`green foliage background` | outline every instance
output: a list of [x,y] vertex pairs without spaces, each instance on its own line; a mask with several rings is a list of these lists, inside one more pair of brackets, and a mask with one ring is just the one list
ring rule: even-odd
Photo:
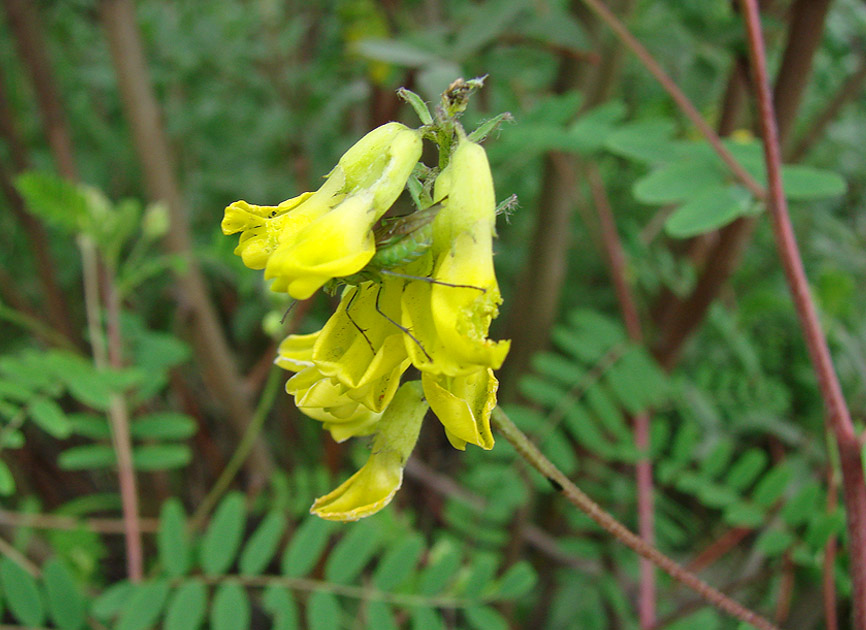
[[[492,452],[454,452],[435,423],[428,420],[402,490],[385,512],[357,524],[331,524],[306,515],[310,503],[366,458],[365,444],[336,445],[281,392],[284,375],[267,375],[276,342],[286,334],[321,328],[333,305],[323,295],[279,326],[286,305],[233,255],[234,240],[219,233],[223,207],[236,199],[270,205],[315,187],[349,145],[371,127],[393,118],[416,126],[415,114],[393,94],[405,85],[432,102],[455,77],[490,76],[465,116],[468,129],[505,110],[515,117],[486,142],[500,198],[517,193],[520,208],[501,224],[496,261],[505,302],[496,334],[503,335],[527,263],[552,151],[576,163],[564,290],[548,347],[534,355],[529,369],[502,382],[506,410],[565,473],[628,526],[636,526],[635,449],[629,417],[650,412],[658,547],[684,563],[699,561],[703,577],[762,613],[798,628],[818,628],[825,545],[836,539],[835,576],[841,620],[851,607],[842,507],[837,502],[835,449],[825,435],[822,405],[766,220],[760,218],[743,260],[670,374],[651,355],[660,328],[654,310],[694,289],[701,271],[688,258],[686,240],[764,211],[678,113],[663,91],[631,55],[607,78],[592,75],[611,48],[611,35],[577,4],[556,0],[420,1],[137,1],[137,16],[201,265],[248,389],[261,399],[262,437],[278,467],[267,480],[244,473],[200,509],[237,446],[238,437],[213,399],[190,344],[187,316],[171,272],[184,264],[164,251],[165,209],[147,199],[95,0],[38,1],[40,21],[85,188],[59,179],[26,71],[18,57],[8,22],[0,20],[0,82],[27,153],[28,173],[14,180],[30,211],[44,224],[75,337],[87,340],[79,242],[86,236],[114,268],[121,297],[125,368],[96,369],[85,344],[71,342],[48,324],[33,245],[6,197],[0,198],[0,552],[0,619],[12,627],[76,629],[309,628],[637,629],[638,560],[565,502],[500,439]],[[809,276],[847,398],[860,431],[866,414],[866,115],[862,85],[797,163],[785,167],[785,188]],[[732,60],[745,49],[739,14],[728,2],[639,1],[614,3],[618,12],[710,122],[717,122]],[[836,0],[830,11],[793,137],[799,139],[864,60],[866,10],[860,1]],[[117,393],[128,401],[148,578],[135,586],[125,580],[125,558],[108,407]],[[649,342],[646,346],[630,341],[622,325],[584,175],[587,163],[599,169],[612,204]],[[736,624],[661,577],[658,596],[659,628],[737,628]],[[745,110],[729,147],[754,177],[765,177],[753,117]],[[774,68],[779,64],[790,2],[779,2],[764,21]],[[13,173],[17,158],[8,142],[0,141],[2,173]],[[564,67],[578,79],[562,81]]]

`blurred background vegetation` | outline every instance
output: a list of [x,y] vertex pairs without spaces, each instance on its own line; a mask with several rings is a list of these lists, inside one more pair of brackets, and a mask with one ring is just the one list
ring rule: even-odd
[[[515,117],[486,142],[500,199],[516,193],[520,207],[500,223],[496,262],[505,302],[492,336],[513,339],[499,394],[507,410],[562,470],[622,521],[637,530],[635,463],[641,460],[630,422],[643,417],[649,427],[656,545],[719,588],[787,628],[845,628],[852,604],[836,450],[826,434],[822,404],[762,205],[725,167],[646,68],[583,3],[560,0],[217,0],[4,0],[0,21],[0,546],[2,627],[76,628],[400,628],[738,628],[736,623],[659,575],[655,620],[638,620],[638,592],[646,592],[636,558],[569,505],[501,439],[492,452],[452,450],[434,421],[426,424],[400,493],[387,511],[357,524],[330,524],[306,515],[311,502],[365,460],[365,444],[335,444],[281,392],[286,376],[271,367],[276,345],[286,334],[320,329],[334,304],[323,294],[295,307],[281,325],[287,305],[233,255],[234,241],[218,231],[224,207],[237,198],[268,205],[313,189],[358,136],[389,120],[420,124],[394,91],[404,85],[431,102],[457,77],[489,76],[464,117],[468,128],[507,110]],[[762,8],[786,166],[785,189],[805,263],[852,415],[861,432],[866,416],[866,112],[866,6],[857,0],[765,0]],[[735,2],[611,0],[609,6],[686,94],[754,179],[764,178],[742,20]],[[622,315],[616,280],[632,294],[639,322]],[[135,529],[142,531],[143,560],[135,561]],[[609,264],[610,252],[622,249],[624,268]]]

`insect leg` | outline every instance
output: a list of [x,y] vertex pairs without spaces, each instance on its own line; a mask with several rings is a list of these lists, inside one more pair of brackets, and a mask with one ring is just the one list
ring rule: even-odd
[[[358,324],[352,317],[349,310],[356,298],[360,292],[360,287],[358,285],[347,303],[345,311],[347,317],[354,327],[358,330],[365,340],[374,356],[376,353],[375,349],[365,330],[361,328]],[[378,294],[377,299],[378,301]],[[378,304],[377,309],[378,311]]]
[[432,358],[421,343],[408,328],[401,325],[382,311],[379,304],[380,297],[382,290],[382,285],[379,285],[375,302],[375,308],[377,312],[411,338],[418,346],[430,362],[434,362]]
[[297,300],[293,300],[286,310],[280,321],[280,325],[284,324],[290,312],[291,312],[298,302]]
[[431,284],[456,288],[465,288],[477,290],[484,294],[486,293],[486,288],[470,285],[448,283],[424,276],[418,276],[407,274],[405,274],[386,269],[382,269],[378,272],[383,275],[388,275],[405,279],[422,281]]

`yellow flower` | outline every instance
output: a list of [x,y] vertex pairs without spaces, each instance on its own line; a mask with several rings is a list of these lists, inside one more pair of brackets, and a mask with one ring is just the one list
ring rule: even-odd
[[410,381],[401,386],[387,410],[379,421],[370,457],[362,468],[332,492],[317,499],[311,508],[311,513],[328,520],[353,521],[374,514],[389,504],[396,492],[402,485],[403,469],[417,441],[421,423],[428,407],[424,399],[422,388],[418,381]]
[[[402,337],[404,333],[395,323],[399,318],[402,281],[394,278],[384,278],[381,285],[369,282],[347,289],[336,312],[321,331],[314,344],[311,359],[320,373],[333,377],[348,388],[349,396],[374,411],[381,412],[390,402],[409,363]],[[377,300],[381,313],[376,309]]]
[[412,273],[423,276],[427,271],[437,283],[414,281],[407,283],[402,304],[403,325],[412,330],[420,343],[404,340],[413,364],[423,371],[454,376],[471,374],[481,366],[499,369],[509,349],[509,341],[494,342],[486,337],[491,320],[496,317],[501,299],[493,265],[492,239],[495,235],[495,199],[492,180],[485,152],[481,146],[463,138],[460,142],[449,165],[435,181],[434,197],[444,205],[433,223],[433,243],[428,256],[412,266]]
[[[323,428],[330,432],[335,441],[342,442],[351,437],[367,435],[373,432],[382,415],[381,411],[373,411],[352,397],[352,391],[336,379],[323,375],[315,366],[305,368],[289,379],[286,385],[286,391],[295,397],[295,404],[302,413],[316,420],[323,422]],[[395,391],[399,382],[393,384]]]
[[227,208],[222,225],[224,234],[243,232],[235,254],[241,255],[246,265],[255,269],[265,269],[265,279],[273,279],[271,290],[288,293],[296,299],[307,299],[329,279],[351,275],[361,270],[375,253],[372,226],[388,209],[402,192],[415,164],[420,157],[422,145],[420,134],[398,123],[389,123],[370,132],[346,152],[318,192],[304,194],[274,207],[250,205],[240,200]]
[[442,423],[449,441],[456,449],[465,450],[466,443],[471,443],[487,450],[493,449],[494,441],[490,426],[491,414],[496,405],[496,393],[499,386],[491,368],[480,368],[467,375],[454,377],[445,375],[438,375],[427,372],[422,373],[422,382],[425,396],[432,410]]

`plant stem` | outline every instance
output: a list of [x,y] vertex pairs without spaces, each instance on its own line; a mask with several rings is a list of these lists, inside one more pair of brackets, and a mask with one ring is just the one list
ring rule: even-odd
[[492,421],[497,430],[510,442],[520,456],[547,479],[563,496],[612,536],[665,572],[680,583],[696,592],[710,604],[744,622],[751,624],[760,630],[780,630],[774,624],[730,598],[717,589],[711,586],[629,530],[584,493],[544,456],[534,444],[519,430],[500,407],[493,410]]
[[756,0],[740,0],[745,20],[751,60],[759,107],[764,150],[769,186],[769,210],[780,256],[824,402],[839,452],[846,511],[853,595],[853,627],[859,630],[866,630],[866,486],[859,442],[841,388],[810,292],[802,261],[790,220],[781,177],[781,151],[768,78],[759,9]]
[[[644,344],[638,311],[626,278],[626,261],[610,205],[599,170],[594,164],[590,164],[586,171],[600,224],[603,244],[612,281],[614,285],[623,319],[629,338],[637,344]],[[650,546],[654,545],[654,495],[652,464],[649,454],[650,442],[650,420],[648,411],[642,411],[632,417],[635,448],[640,455],[635,465],[637,495],[638,531],[642,540]],[[648,559],[640,558],[639,607],[640,627],[645,630],[654,626],[656,618],[656,585],[654,567]]]
[[[117,458],[119,481],[124,524],[128,574],[132,582],[140,581],[143,574],[143,555],[139,517],[137,483],[133,462],[128,410],[123,394],[112,394],[110,402],[109,414],[112,442]],[[106,266],[104,276],[105,280],[104,285],[108,339],[108,359],[111,367],[117,369],[123,367],[122,342],[120,328],[120,303],[112,270]]]

